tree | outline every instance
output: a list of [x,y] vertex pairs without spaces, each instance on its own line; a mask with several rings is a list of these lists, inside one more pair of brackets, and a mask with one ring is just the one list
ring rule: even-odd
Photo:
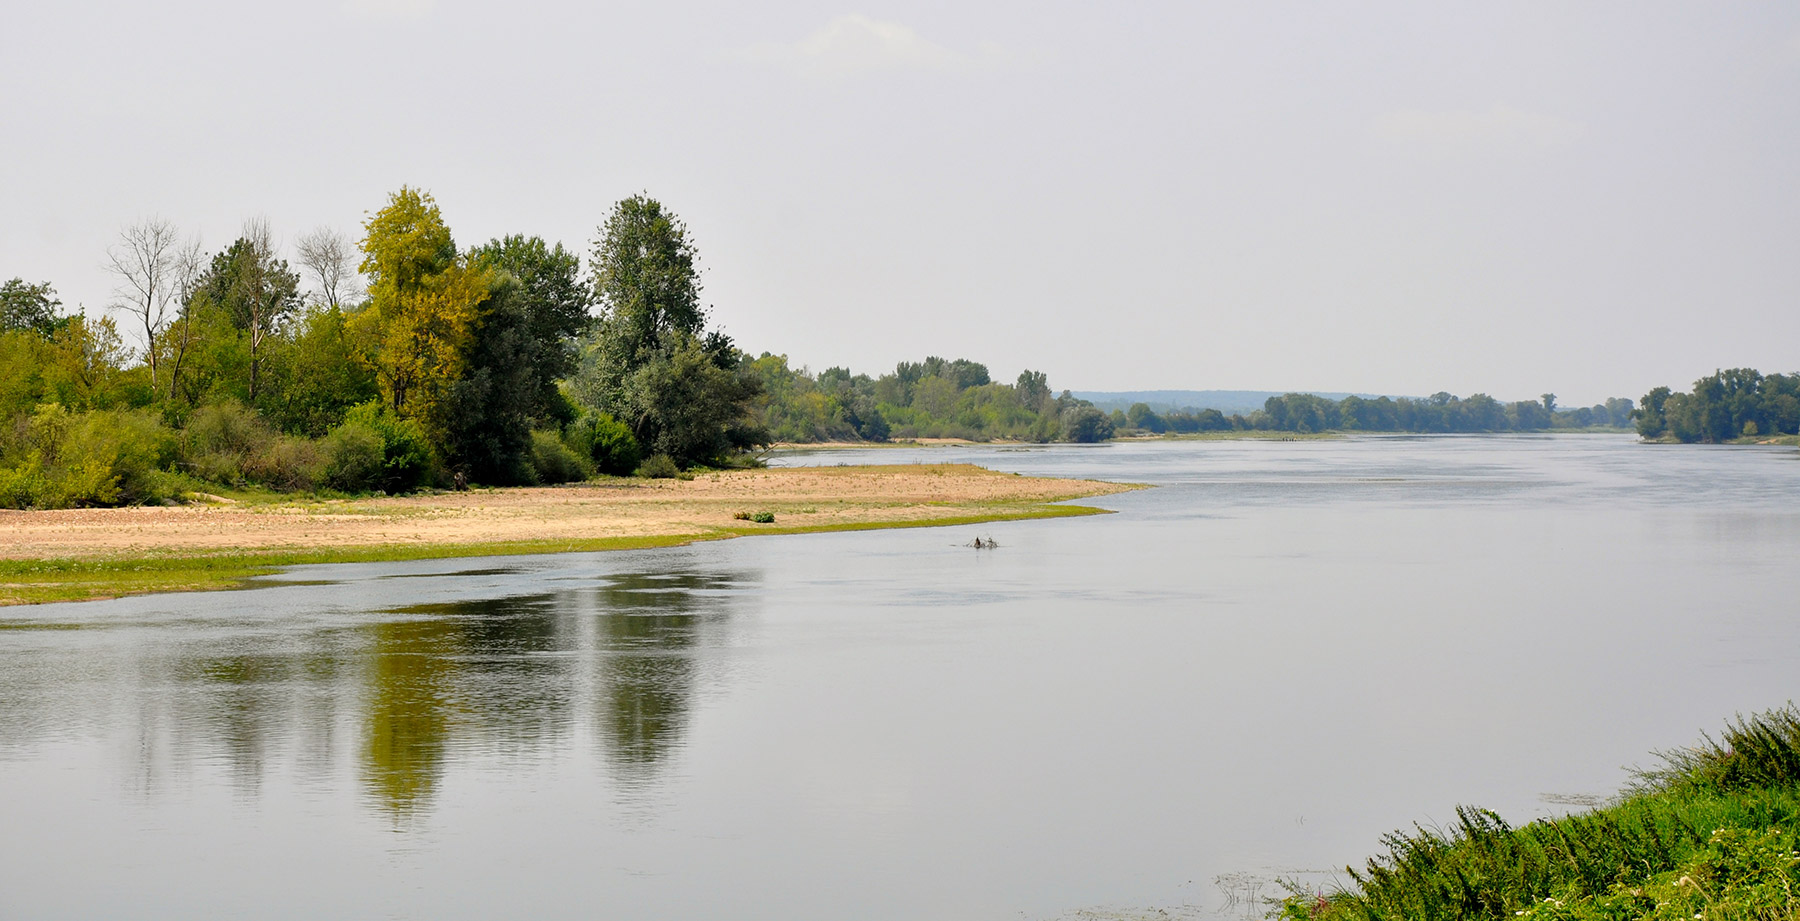
[[647,453],[666,453],[680,465],[714,461],[767,439],[749,417],[761,384],[727,335],[705,330],[706,310],[701,306],[697,259],[683,223],[656,201],[639,194],[618,203],[602,227],[591,256],[592,289],[602,313],[584,347],[580,369],[572,382],[575,393],[591,410],[609,413],[627,425]]
[[222,309],[247,345],[247,402],[256,403],[260,390],[261,367],[265,356],[266,344],[296,313],[300,305],[299,275],[289,270],[287,262],[276,257],[270,227],[265,219],[255,218],[246,222],[242,235],[227,249],[214,257],[209,268],[196,285],[196,297],[204,297]]
[[541,238],[516,235],[494,240],[475,250],[472,256],[513,280],[504,304],[509,322],[516,323],[523,334],[521,360],[526,367],[530,389],[527,412],[535,418],[546,419],[561,401],[556,382],[574,371],[579,357],[572,343],[594,322],[589,312],[594,295],[580,274],[580,258],[559,243],[551,247]]
[[26,330],[48,338],[68,322],[68,318],[57,314],[62,305],[50,283],[28,284],[21,278],[14,278],[0,285],[0,330]]
[[107,269],[119,279],[114,308],[131,316],[133,327],[141,334],[144,358],[150,372],[152,390],[157,390],[160,341],[180,292],[178,281],[181,247],[176,226],[162,218],[152,217],[128,226],[121,231],[120,240],[108,250]]
[[311,275],[318,287],[318,301],[333,309],[342,307],[342,297],[347,294],[355,278],[353,250],[350,241],[342,234],[328,227],[322,226],[298,238],[296,249],[299,262]]
[[361,271],[371,279],[369,307],[355,316],[354,324],[374,349],[371,357],[384,403],[399,416],[422,421],[435,438],[444,434],[439,412],[452,385],[462,376],[481,307],[493,292],[493,273],[460,257],[435,201],[427,194],[405,186],[366,222]]
[[493,241],[470,252],[471,260],[496,274],[492,294],[482,307],[462,377],[452,385],[444,403],[443,419],[450,462],[477,482],[505,484],[531,481],[534,475],[527,458],[533,423],[566,423],[574,417],[556,383],[576,366],[569,342],[587,327],[589,294],[579,272],[579,258],[559,245],[551,247],[538,237],[513,236]]
[[1126,415],[1130,427],[1158,434],[1164,433],[1168,429],[1165,421],[1157,414],[1151,408],[1147,403],[1138,402],[1132,404],[1128,409]]
[[601,236],[592,250],[593,296],[600,306],[608,337],[621,351],[626,364],[635,365],[642,353],[666,346],[672,337],[700,335],[707,320],[701,302],[696,253],[688,240],[686,226],[658,202],[641,194],[620,201],[600,230]]
[[1063,430],[1068,441],[1081,443],[1092,443],[1106,440],[1112,436],[1114,428],[1113,423],[1108,416],[1090,404],[1076,407],[1064,411],[1062,415]]
[[1015,385],[1022,405],[1035,412],[1042,412],[1044,408],[1053,398],[1044,372],[1034,371],[1028,369],[1021,372]]

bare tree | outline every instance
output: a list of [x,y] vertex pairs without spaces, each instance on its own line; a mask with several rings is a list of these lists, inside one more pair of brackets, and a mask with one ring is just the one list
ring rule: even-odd
[[123,228],[118,243],[108,249],[107,269],[119,279],[113,308],[130,315],[133,326],[141,330],[146,364],[150,367],[152,392],[158,388],[159,345],[170,319],[170,310],[179,295],[177,271],[180,244],[178,232],[172,223],[159,217],[151,217]]
[[169,351],[170,363],[167,388],[170,400],[175,398],[185,359],[197,344],[197,334],[194,324],[193,301],[207,267],[207,259],[200,239],[197,235],[179,249],[175,256],[173,274],[177,300],[177,312],[164,338]]
[[[247,257],[239,270],[238,283],[242,325],[249,335],[250,351],[250,371],[249,394],[254,401],[259,389],[259,369],[265,340],[277,331],[295,307],[295,281],[291,273],[286,273],[286,263],[277,261],[272,232],[267,217],[257,216],[246,220],[240,238],[248,244]],[[288,284],[282,286],[283,275]]]
[[340,307],[341,297],[350,293],[349,286],[353,285],[356,277],[353,250],[347,237],[328,227],[323,226],[301,236],[296,245],[298,260],[309,272],[319,289],[319,295],[323,302],[333,308]]

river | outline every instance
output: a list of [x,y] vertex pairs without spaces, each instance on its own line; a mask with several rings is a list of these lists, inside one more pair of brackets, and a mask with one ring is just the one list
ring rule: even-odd
[[1544,437],[1366,437],[1294,442],[1175,442],[803,452],[778,456],[779,464],[967,460],[1005,471],[1141,482],[1154,488],[1087,501],[1117,515],[972,526],[740,539],[665,550],[298,568],[248,590],[0,609],[0,917],[973,919],[1254,916],[1281,876],[1315,887],[1376,851],[1383,832],[1450,819],[1457,803],[1485,805],[1518,823],[1614,794],[1652,750],[1687,744],[1733,715],[1787,703],[1800,676],[1800,454],[1792,449],[1641,446],[1625,435]]

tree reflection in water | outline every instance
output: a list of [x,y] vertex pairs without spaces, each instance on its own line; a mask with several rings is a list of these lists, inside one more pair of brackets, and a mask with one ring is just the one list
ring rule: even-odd
[[[746,578],[743,574],[681,571],[608,575],[596,590],[416,606],[390,612],[407,618],[368,626],[366,716],[360,769],[366,791],[396,819],[427,809],[448,760],[473,751],[503,758],[528,758],[566,743],[583,688],[575,667],[586,644],[597,665],[592,705],[598,736],[617,785],[638,790],[654,781],[660,767],[681,744],[700,671],[697,654],[708,626],[724,624]],[[594,618],[591,635],[585,628],[583,614]]]
[[680,746],[691,710],[699,665],[695,654],[706,628],[725,621],[742,583],[754,580],[738,573],[684,571],[627,573],[611,576],[597,594],[600,610],[599,644],[606,654],[601,659],[601,699],[597,714],[601,739],[616,782],[627,790],[651,785],[668,756]]
[[445,617],[377,623],[369,628],[374,640],[368,654],[369,685],[361,766],[365,787],[396,817],[406,816],[427,803],[442,772],[454,678],[454,659],[461,625]]
[[[709,660],[704,650],[721,648],[733,608],[753,595],[761,573],[680,569],[587,575],[581,583],[558,580],[560,591],[373,610],[344,609],[293,616],[250,608],[172,622],[118,622],[79,631],[10,624],[15,639],[0,668],[0,753],[33,750],[60,727],[94,719],[98,700],[132,700],[127,742],[136,790],[150,797],[208,764],[223,765],[238,793],[256,797],[270,777],[285,776],[322,789],[346,786],[395,822],[429,814],[446,772],[476,762],[525,765],[576,752],[589,731],[615,789],[645,792],[682,745]],[[407,576],[437,580],[433,591],[456,591],[458,576],[486,578],[504,570]],[[73,695],[67,690],[70,673],[84,676]]]

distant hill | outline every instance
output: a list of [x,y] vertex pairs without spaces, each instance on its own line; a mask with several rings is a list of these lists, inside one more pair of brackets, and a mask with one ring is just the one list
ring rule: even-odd
[[[1250,413],[1263,407],[1268,398],[1291,392],[1307,392],[1336,402],[1353,394],[1341,392],[1293,391],[1203,390],[1156,390],[1129,392],[1073,391],[1071,395],[1091,402],[1102,411],[1125,410],[1135,403],[1142,402],[1159,414],[1182,409],[1215,409],[1226,415]],[[1372,399],[1381,395],[1362,393],[1354,395]]]

